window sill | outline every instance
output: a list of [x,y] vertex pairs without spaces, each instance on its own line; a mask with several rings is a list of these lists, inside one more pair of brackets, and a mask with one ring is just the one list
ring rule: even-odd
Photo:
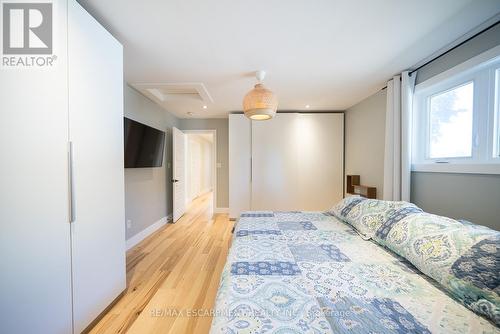
[[477,174],[500,174],[500,163],[473,164],[447,163],[425,163],[421,164],[412,164],[412,172],[425,172],[448,173],[454,173]]

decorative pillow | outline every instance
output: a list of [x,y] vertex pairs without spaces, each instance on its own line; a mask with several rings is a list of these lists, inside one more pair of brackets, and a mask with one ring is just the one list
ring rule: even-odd
[[367,240],[373,237],[376,232],[379,228],[393,212],[400,208],[409,207],[419,209],[413,204],[406,202],[375,200],[377,199],[368,199],[361,197],[353,197],[347,197],[334,207],[332,211],[338,218],[353,226],[358,232],[363,239]]
[[500,322],[500,233],[483,226],[462,223],[453,219],[422,212],[412,208],[402,208],[393,213],[376,232],[374,240],[380,244],[385,246],[409,261],[422,272],[435,280],[458,300],[473,311],[490,319],[498,326]]

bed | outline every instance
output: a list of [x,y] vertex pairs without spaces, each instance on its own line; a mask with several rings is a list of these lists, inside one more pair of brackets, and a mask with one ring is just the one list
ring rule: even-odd
[[216,300],[215,313],[210,333],[500,333],[494,323],[473,312],[454,299],[433,280],[419,271],[408,261],[371,240],[365,240],[349,225],[339,220],[331,212],[279,212],[264,211],[242,213],[235,226],[233,241],[222,276]]

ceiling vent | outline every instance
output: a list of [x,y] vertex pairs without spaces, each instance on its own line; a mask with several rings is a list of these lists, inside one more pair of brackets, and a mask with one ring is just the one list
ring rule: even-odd
[[187,100],[203,102],[207,104],[214,102],[203,83],[175,83],[153,84],[140,84],[133,84],[131,85],[145,95],[155,100],[160,104],[167,103],[171,101]]

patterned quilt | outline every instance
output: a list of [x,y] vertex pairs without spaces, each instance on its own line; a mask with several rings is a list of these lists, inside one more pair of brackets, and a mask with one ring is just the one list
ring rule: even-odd
[[407,261],[371,241],[365,241],[350,227],[328,213],[314,212],[266,212],[244,212],[236,225],[233,242],[222,277],[216,301],[215,317],[212,323],[211,333],[500,333],[500,329],[484,318],[476,314],[454,300],[432,280],[423,275]]

